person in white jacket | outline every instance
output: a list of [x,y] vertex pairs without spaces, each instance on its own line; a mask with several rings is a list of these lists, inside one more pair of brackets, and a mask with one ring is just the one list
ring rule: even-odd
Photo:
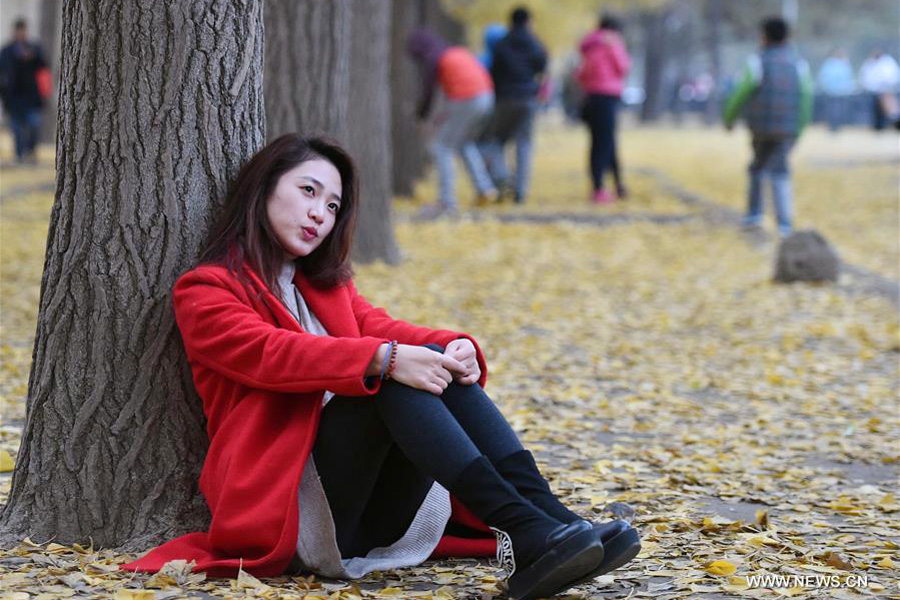
[[872,105],[873,127],[877,130],[884,129],[889,123],[893,123],[895,127],[900,128],[900,109],[896,96],[900,82],[900,66],[894,58],[881,49],[877,49],[862,63],[859,73],[859,80],[861,88],[872,97]]

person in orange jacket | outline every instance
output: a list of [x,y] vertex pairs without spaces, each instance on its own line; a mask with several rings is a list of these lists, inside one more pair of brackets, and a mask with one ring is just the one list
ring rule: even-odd
[[[465,47],[448,45],[442,37],[427,27],[412,31],[407,40],[407,52],[418,63],[421,73],[422,89],[417,109],[417,117],[423,122],[431,120],[435,130],[429,145],[439,176],[439,195],[437,203],[425,207],[418,216],[422,219],[431,219],[446,215],[455,215],[458,210],[455,181],[454,155],[459,154],[478,195],[477,204],[483,204],[496,201],[498,192],[490,176],[476,142],[487,126],[494,108],[494,90],[490,75],[475,55]],[[434,109],[437,92],[442,96],[439,109]]]
[[243,166],[200,258],[200,265],[180,277],[173,290],[175,316],[206,417],[210,443],[199,483],[212,515],[209,531],[192,533],[170,541],[122,568],[134,571],[155,571],[174,558],[195,561],[195,569],[219,576],[235,576],[240,568],[260,577],[304,570],[332,578],[357,578],[369,572],[419,564],[430,556],[477,556],[496,551],[509,576],[509,595],[517,600],[550,596],[624,564],[640,550],[638,534],[622,520],[593,525],[567,509],[553,494],[527,450],[485,392],[486,360],[469,334],[412,325],[366,302],[353,285],[348,256],[359,204],[357,172],[351,157],[333,141],[288,134],[273,141]]

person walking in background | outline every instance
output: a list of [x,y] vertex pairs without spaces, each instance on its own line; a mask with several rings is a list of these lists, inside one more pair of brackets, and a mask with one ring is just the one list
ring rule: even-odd
[[845,122],[848,109],[847,99],[855,90],[856,84],[852,66],[844,50],[838,49],[831,54],[821,65],[818,75],[818,86],[824,96],[824,112],[831,131],[837,131]]
[[493,84],[489,74],[472,52],[461,46],[451,47],[436,33],[425,27],[412,32],[407,41],[407,51],[419,64],[422,75],[422,90],[417,112],[418,119],[425,121],[432,111],[435,94],[439,89],[443,96],[441,108],[432,117],[436,129],[430,147],[439,175],[439,201],[423,208],[418,217],[422,219],[433,219],[446,214],[452,216],[458,212],[455,185],[454,155],[459,152],[478,194],[479,203],[496,201],[498,193],[484,164],[483,158],[476,145],[476,141],[486,126],[494,107]]
[[[510,32],[493,47],[493,59],[490,70],[495,89],[496,107],[481,147],[495,185],[503,191],[512,187],[513,198],[516,203],[524,203],[529,188],[533,142],[533,124],[538,105],[538,94],[541,87],[541,80],[547,65],[547,52],[530,29],[531,15],[527,9],[520,7],[513,10],[510,16]],[[505,145],[510,141],[515,141],[516,153],[515,179],[511,182],[504,154]]]
[[42,94],[42,88],[49,87],[49,72],[40,46],[28,40],[26,22],[20,19],[15,22],[12,42],[0,50],[0,99],[9,118],[14,140],[16,160],[20,162],[35,160],[35,151],[42,119],[42,111],[47,90]]
[[493,23],[488,25],[484,28],[483,37],[484,50],[478,59],[486,69],[490,70],[493,63],[493,56],[494,48],[499,41],[507,34],[508,30],[504,25],[497,23]]
[[628,196],[621,177],[616,147],[616,131],[617,111],[626,78],[629,72],[631,61],[621,34],[622,29],[620,21],[611,15],[603,15],[596,30],[587,35],[580,44],[581,62],[576,77],[586,95],[581,115],[591,131],[590,168],[593,185],[593,202],[597,204],[609,204],[616,198],[604,188],[604,172],[611,171],[615,180],[617,196],[622,200]]
[[900,67],[895,59],[881,49],[877,49],[861,65],[859,75],[860,86],[871,96],[872,116],[872,125],[875,130],[883,130],[890,122],[900,129],[900,110],[897,105],[897,100],[895,95],[900,84]]
[[779,232],[783,238],[792,232],[792,196],[788,157],[804,127],[812,117],[813,85],[808,65],[788,43],[789,29],[785,20],[779,17],[769,17],[762,21],[762,49],[748,59],[742,78],[726,102],[724,109],[724,125],[730,130],[741,112],[745,113],[748,126],[752,135],[753,159],[749,168],[750,176],[747,213],[743,224],[748,227],[760,227],[763,213],[763,181],[768,177],[771,181]]

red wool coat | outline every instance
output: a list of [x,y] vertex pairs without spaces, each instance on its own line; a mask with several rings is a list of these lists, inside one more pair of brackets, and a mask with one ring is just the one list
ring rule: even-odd
[[[173,295],[176,318],[208,423],[209,448],[199,481],[212,515],[209,531],[186,534],[154,549],[136,561],[120,566],[124,570],[156,572],[169,560],[182,559],[196,562],[195,570],[215,576],[236,576],[239,567],[256,576],[282,575],[295,553],[298,534],[298,486],[316,435],[324,389],[346,396],[371,396],[380,390],[380,380],[367,387],[363,375],[380,344],[392,340],[417,345],[432,343],[443,345],[467,335],[451,331],[427,329],[391,318],[383,309],[375,308],[358,294],[352,282],[326,290],[316,289],[297,271],[295,284],[330,336],[318,336],[304,332],[295,318],[251,271],[252,289],[244,286],[223,267],[203,265],[183,275],[174,286]],[[444,537],[432,556],[485,556],[495,552],[495,541],[489,530],[455,500],[452,519],[481,531],[481,538]],[[486,364],[476,343],[482,386],[486,377]]]

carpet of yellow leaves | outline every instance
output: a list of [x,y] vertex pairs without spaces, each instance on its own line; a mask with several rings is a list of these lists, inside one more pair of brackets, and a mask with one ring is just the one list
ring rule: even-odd
[[[357,266],[357,284],[373,303],[389,307],[395,316],[424,324],[465,330],[479,338],[490,362],[489,392],[538,458],[558,493],[582,515],[600,519],[609,502],[625,502],[635,508],[645,548],[634,562],[573,592],[573,598],[885,597],[897,594],[897,553],[900,546],[898,363],[899,352],[897,307],[889,299],[863,292],[846,276],[836,285],[777,285],[771,282],[776,242],[749,238],[734,227],[704,220],[702,207],[686,205],[662,190],[653,175],[632,176],[633,199],[607,210],[587,205],[584,132],[555,125],[543,129],[538,140],[533,198],[523,207],[492,207],[478,215],[564,212],[582,215],[686,215],[688,220],[666,224],[644,219],[601,227],[574,219],[552,224],[505,223],[489,218],[415,224],[406,217],[434,191],[433,181],[422,184],[415,200],[398,200],[397,236],[406,260],[396,268],[379,264]],[[102,597],[165,600],[184,597],[481,598],[499,595],[495,569],[473,560],[446,561],[371,576],[352,584],[305,578],[206,580],[174,564],[164,575],[131,577],[115,572],[114,565],[128,558],[108,550],[27,543],[0,553],[0,598]],[[828,134],[812,131],[797,157],[798,223],[818,226],[846,258],[896,280],[896,164],[884,165],[885,155],[849,152],[844,145],[813,147]],[[7,197],[2,202],[0,276],[0,393],[4,418],[0,448],[14,456],[21,424],[50,194]],[[740,209],[747,157],[741,133],[653,128],[623,131],[625,167],[652,166],[688,190]],[[838,587],[823,589],[791,582],[772,591],[750,578],[767,574],[821,577]],[[872,133],[858,131],[839,134],[842,139],[881,144]],[[34,183],[53,174],[39,168],[17,178]],[[868,576],[867,587],[852,587],[850,576]],[[0,494],[9,490],[9,474],[0,479]],[[3,193],[15,187],[2,172]],[[893,209],[892,234],[884,224]]]

